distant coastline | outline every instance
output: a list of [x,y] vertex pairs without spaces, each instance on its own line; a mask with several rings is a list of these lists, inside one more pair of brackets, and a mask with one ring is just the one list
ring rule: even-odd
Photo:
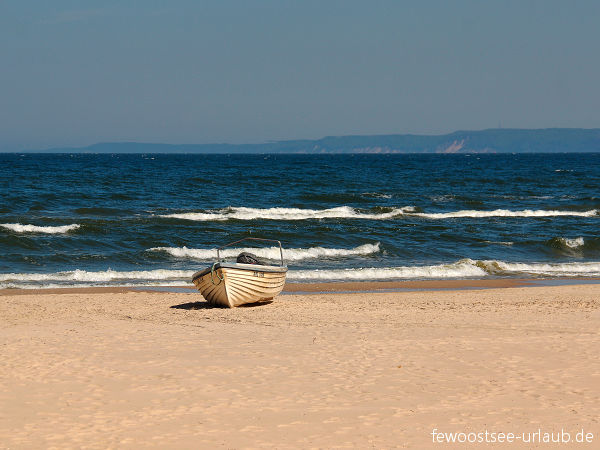
[[427,154],[436,153],[446,154],[457,153],[555,153],[600,152],[600,128],[589,129],[569,128],[549,128],[547,129],[490,129],[475,131],[461,131],[440,135],[427,135],[405,134],[332,136],[314,140],[290,140],[269,142],[257,144],[228,144],[224,143],[206,144],[174,144],[126,142],[99,143],[83,147],[55,148],[19,151],[29,153],[194,153],[219,154],[239,153],[282,154],[350,154],[423,153]]

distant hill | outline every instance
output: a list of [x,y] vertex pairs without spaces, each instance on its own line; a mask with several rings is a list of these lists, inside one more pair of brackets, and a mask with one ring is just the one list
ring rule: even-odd
[[79,148],[55,148],[39,151],[46,153],[317,153],[321,154],[370,153],[515,153],[600,152],[600,129],[549,128],[551,129],[490,129],[478,131],[458,131],[443,135],[415,135],[409,134],[327,137],[316,140],[296,140],[269,142],[261,144],[160,144],[127,142],[117,143],[101,143]]

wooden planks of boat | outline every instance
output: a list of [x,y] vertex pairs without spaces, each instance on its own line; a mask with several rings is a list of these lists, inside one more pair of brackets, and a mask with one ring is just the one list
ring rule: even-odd
[[[217,249],[217,261],[212,266],[194,274],[192,280],[194,284],[208,302],[214,305],[232,308],[240,305],[271,300],[282,291],[286,281],[287,269],[283,260],[283,250],[280,242],[275,240],[255,238],[246,238],[227,244]],[[277,242],[279,246],[281,261],[281,266],[258,264],[248,264],[244,259],[237,259],[243,262],[230,263],[221,261],[220,252],[223,248],[246,240]]]
[[215,305],[232,308],[244,304],[270,300],[281,292],[285,284],[287,267],[234,263],[217,263],[210,267],[193,275],[192,281],[208,302]]

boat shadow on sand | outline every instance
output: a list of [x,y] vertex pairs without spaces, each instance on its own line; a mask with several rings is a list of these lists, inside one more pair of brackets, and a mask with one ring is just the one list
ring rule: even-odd
[[[192,302],[175,305],[169,307],[173,309],[195,310],[218,309],[229,309],[221,307],[223,306],[214,305],[205,301],[200,301],[196,302]],[[270,300],[266,300],[253,303],[244,304],[237,307],[238,308],[250,308],[262,306],[270,304],[274,301]]]

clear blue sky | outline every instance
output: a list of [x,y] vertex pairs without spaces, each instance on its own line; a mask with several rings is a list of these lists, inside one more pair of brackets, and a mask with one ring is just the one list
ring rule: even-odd
[[410,133],[436,134],[462,129],[495,128],[600,127],[600,1],[383,1],[271,0],[131,1],[0,0],[0,150],[86,145],[101,141],[134,141],[175,143],[248,142],[354,134]]

